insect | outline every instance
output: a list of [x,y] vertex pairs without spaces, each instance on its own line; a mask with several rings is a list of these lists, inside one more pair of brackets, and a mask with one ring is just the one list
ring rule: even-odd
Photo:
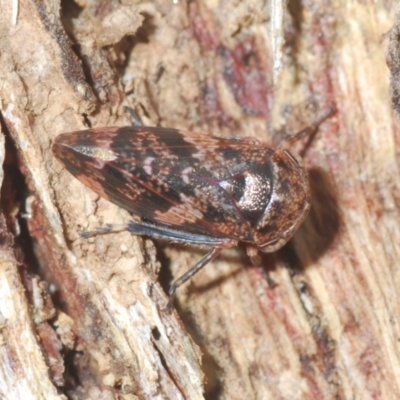
[[87,237],[95,234],[127,230],[134,234],[211,247],[213,248],[186,273],[173,282],[169,290],[169,301],[163,311],[171,309],[174,295],[178,287],[187,281],[209,262],[218,256],[222,249],[234,246],[239,242],[247,243],[248,254],[255,261],[258,250],[271,253],[282,247],[292,236],[306,217],[310,207],[310,194],[307,175],[300,156],[288,149],[293,142],[313,133],[323,121],[335,112],[333,107],[311,125],[291,137],[276,150],[256,141],[223,138],[174,129],[142,126],[98,128],[61,134],[55,140],[52,147],[54,154],[70,173],[95,192],[138,217],[122,227],[110,225],[82,234]]

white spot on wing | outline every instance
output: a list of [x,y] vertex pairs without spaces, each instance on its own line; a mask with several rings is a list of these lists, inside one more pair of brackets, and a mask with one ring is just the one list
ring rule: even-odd
[[151,165],[155,158],[153,157],[146,157],[144,161],[144,170],[148,175],[152,175],[152,169]]
[[91,146],[86,146],[80,145],[75,147],[74,148],[75,151],[84,155],[88,157],[96,158],[103,161],[113,161],[117,158],[116,154],[112,151],[106,148],[102,148]]
[[189,184],[190,182],[190,177],[189,177],[193,170],[193,168],[191,167],[185,168],[187,169],[182,170],[182,174],[181,176],[184,183]]
[[231,185],[229,181],[224,180],[219,182],[219,186],[225,190],[227,190],[227,187],[228,189]]
[[241,208],[246,210],[250,210],[258,206],[256,199],[261,198],[263,191],[263,183],[260,175],[250,173],[245,175],[245,189],[243,195],[240,200],[239,204]]
[[158,218],[162,220],[166,218],[169,224],[178,225],[184,221],[189,222],[195,223],[196,222],[204,217],[201,211],[195,208],[190,202],[190,198],[183,194],[179,194],[182,202],[180,205],[172,206],[167,212],[163,213],[157,211],[156,214]]

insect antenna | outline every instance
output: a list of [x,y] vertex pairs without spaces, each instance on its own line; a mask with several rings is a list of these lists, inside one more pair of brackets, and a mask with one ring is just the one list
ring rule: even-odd
[[334,114],[337,110],[334,104],[329,109],[317,118],[312,124],[308,126],[286,139],[278,148],[280,150],[286,150],[290,148],[294,143],[306,137],[308,138],[307,142],[303,150],[300,155],[303,156],[310,143],[311,143],[319,127],[323,122]]

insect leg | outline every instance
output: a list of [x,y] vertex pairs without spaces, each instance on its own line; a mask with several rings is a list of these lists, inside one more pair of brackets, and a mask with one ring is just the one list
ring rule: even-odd
[[198,272],[207,264],[218,256],[223,249],[219,247],[215,247],[201,259],[188,271],[176,280],[172,284],[168,292],[169,298],[167,305],[160,311],[165,312],[169,312],[172,306],[173,302],[173,298],[175,293],[179,286],[186,282]]
[[142,122],[140,119],[138,115],[131,107],[125,106],[124,109],[129,113],[131,117],[131,121],[133,126],[139,126],[137,127],[143,126]]
[[81,236],[87,238],[95,235],[119,232],[127,230],[135,235],[143,236],[147,236],[158,239],[167,239],[173,242],[179,242],[210,246],[219,246],[214,248],[202,258],[188,271],[172,283],[168,293],[169,299],[166,307],[161,310],[165,313],[171,309],[173,302],[173,297],[178,287],[187,281],[208,263],[217,257],[223,248],[231,247],[236,245],[237,241],[231,239],[208,236],[197,234],[193,234],[175,229],[166,225],[143,220],[139,222],[132,221],[125,225],[114,225],[108,224],[102,227],[97,228],[92,231],[81,232]]
[[119,225],[105,224],[104,226],[95,228],[93,231],[82,231],[80,232],[80,236],[84,238],[87,238],[98,235],[110,233],[114,233],[121,232],[127,230],[127,225]]
[[115,233],[126,231],[138,236],[148,236],[156,239],[169,240],[170,242],[209,246],[217,246],[222,248],[233,247],[238,244],[236,240],[218,237],[209,236],[198,234],[194,234],[177,229],[171,227],[160,223],[155,223],[145,220],[139,222],[131,221],[127,224],[121,225],[105,224],[104,226],[95,228],[93,231],[84,231],[80,232],[80,236],[86,238],[102,234]]
[[257,247],[251,244],[247,244],[246,248],[246,252],[250,260],[254,266],[260,266],[261,264],[261,258],[259,254],[259,251]]
[[158,239],[166,239],[175,243],[180,243],[219,247],[232,247],[236,245],[237,241],[230,239],[191,233],[174,228],[164,224],[151,222],[152,221],[143,220],[139,222],[132,221],[127,225],[126,229],[130,232],[136,235],[143,235]]
[[247,244],[246,248],[246,252],[249,258],[253,265],[253,266],[258,267],[258,268],[262,273],[264,275],[269,287],[273,289],[277,285],[270,276],[269,272],[265,270],[262,266],[262,262],[258,248],[256,246],[249,244]]

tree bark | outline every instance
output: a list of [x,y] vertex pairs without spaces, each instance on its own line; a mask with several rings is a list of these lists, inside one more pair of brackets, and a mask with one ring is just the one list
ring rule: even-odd
[[[398,399],[400,394],[398,271],[400,249],[399,130],[391,105],[386,53],[388,45],[394,107],[399,110],[397,94],[398,69],[398,33],[395,2],[301,1],[197,2],[123,2],[109,1],[63,2],[22,0],[2,2],[0,15],[1,157],[4,167],[1,196],[0,311],[0,394],[7,399],[99,398],[150,399]],[[96,195],[63,169],[51,153],[51,143],[58,134],[92,127],[130,125],[124,104],[135,108],[146,125],[181,128],[228,137],[251,137],[275,147],[290,135],[311,123],[334,103],[338,112],[323,123],[304,153],[312,195],[312,211],[293,239],[279,253],[262,255],[262,266],[252,266],[241,247],[227,250],[178,291],[173,312],[163,314],[169,282],[191,268],[205,250],[189,246],[160,243],[124,232],[84,239],[78,233],[107,223],[120,224],[129,222],[130,214]],[[294,147],[302,153],[304,142]]]

